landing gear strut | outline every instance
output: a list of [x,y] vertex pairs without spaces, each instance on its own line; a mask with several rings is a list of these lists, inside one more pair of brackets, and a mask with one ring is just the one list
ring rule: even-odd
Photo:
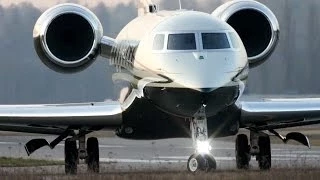
[[[86,145],[86,141],[85,134],[78,133],[82,135],[80,136],[76,136],[72,138],[69,138],[65,140],[65,173],[70,175],[77,174],[77,165],[79,162],[79,160],[85,160],[88,166],[88,172],[93,173],[99,173],[99,147],[97,138],[94,137],[88,138],[87,143]],[[79,148],[77,148],[77,139],[79,143]]]
[[205,106],[202,106],[199,110],[194,116],[190,123],[190,127],[192,135],[193,143],[194,149],[195,147],[195,153],[189,157],[187,164],[187,167],[190,172],[195,173],[199,171],[204,171],[208,172],[208,171],[216,169],[216,162],[214,158],[210,153],[211,148],[209,143],[208,141],[207,120],[205,112]]

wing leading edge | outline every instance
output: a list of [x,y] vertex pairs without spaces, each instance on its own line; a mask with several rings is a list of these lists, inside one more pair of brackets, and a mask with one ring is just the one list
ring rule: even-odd
[[240,103],[241,113],[241,123],[243,127],[250,128],[254,128],[257,130],[266,130],[283,128],[316,124],[320,123],[320,98],[283,98],[273,99],[269,99],[255,100],[243,101]]
[[71,104],[39,105],[0,105],[0,124],[5,125],[5,124],[30,125],[53,126],[114,126],[118,125],[122,123],[122,109],[120,103],[111,101],[110,102],[88,103]]

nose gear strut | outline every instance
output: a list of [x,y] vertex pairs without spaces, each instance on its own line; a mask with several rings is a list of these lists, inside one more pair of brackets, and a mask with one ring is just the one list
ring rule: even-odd
[[189,171],[194,173],[200,171],[208,171],[216,169],[216,162],[214,158],[210,153],[211,147],[208,138],[208,136],[207,119],[205,111],[205,105],[203,105],[193,117],[191,121],[190,122],[190,128],[192,136],[193,144],[195,151],[196,152],[189,157],[187,165]]

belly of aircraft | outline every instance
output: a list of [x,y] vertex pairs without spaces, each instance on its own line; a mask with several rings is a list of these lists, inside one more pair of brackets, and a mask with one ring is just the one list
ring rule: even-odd
[[169,113],[179,116],[187,117],[191,117],[199,110],[201,106],[206,105],[206,113],[208,117],[216,115],[216,114],[232,104],[236,101],[239,95],[239,86],[228,86],[215,89],[204,89],[198,90],[183,88],[169,88],[149,87],[145,87],[144,91],[145,97],[162,110]]

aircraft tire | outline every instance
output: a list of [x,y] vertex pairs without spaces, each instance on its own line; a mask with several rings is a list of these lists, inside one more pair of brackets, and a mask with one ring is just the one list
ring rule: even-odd
[[243,134],[239,134],[238,136],[237,134],[236,143],[235,151],[236,157],[236,164],[238,169],[247,169],[249,168],[250,156],[249,152],[248,139],[247,135]]
[[87,143],[87,152],[88,156],[87,159],[88,171],[92,173],[99,173],[99,146],[98,139],[94,137],[90,137],[92,138],[88,138]]
[[215,157],[214,159],[213,155],[209,154],[205,154],[207,155],[204,155],[204,157],[206,161],[205,168],[206,168],[205,171],[207,172],[211,171],[216,170],[216,166],[217,168]]
[[203,155],[201,154],[194,154],[189,157],[187,165],[188,171],[192,173],[195,173],[203,171],[208,172],[216,169],[216,162],[213,156],[208,154]]
[[77,167],[78,151],[76,141],[71,139],[72,138],[69,138],[65,140],[65,173],[69,175],[72,175],[77,174]]
[[259,168],[262,170],[269,170],[271,167],[271,152],[270,137],[268,136],[260,136],[259,139],[258,143],[260,151],[257,159],[258,159]]

